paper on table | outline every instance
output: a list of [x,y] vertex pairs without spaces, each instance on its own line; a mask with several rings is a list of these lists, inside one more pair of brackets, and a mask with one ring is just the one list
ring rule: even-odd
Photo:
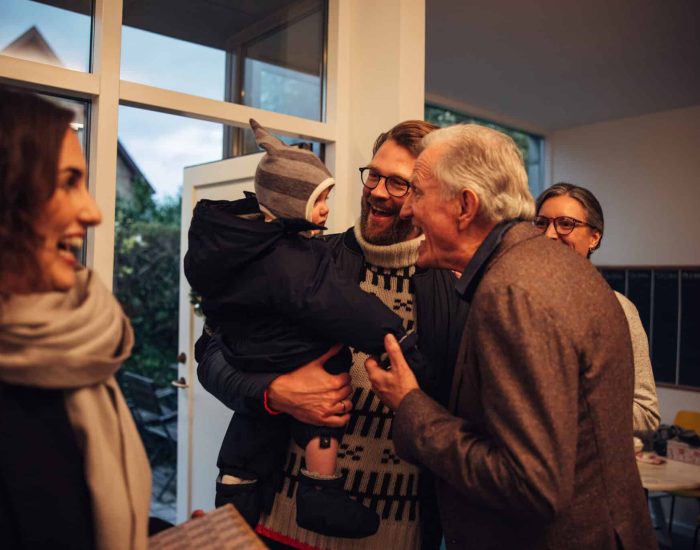
[[665,463],[666,459],[652,452],[637,452],[636,455],[636,461],[650,464],[659,465]]

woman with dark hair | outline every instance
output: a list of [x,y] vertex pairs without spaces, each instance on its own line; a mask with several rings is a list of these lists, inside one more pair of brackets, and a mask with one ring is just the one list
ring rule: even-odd
[[[542,231],[550,239],[557,240],[573,249],[579,255],[589,258],[600,245],[604,231],[604,221],[603,212],[598,200],[588,189],[568,183],[557,183],[544,191],[536,201],[536,216],[533,221],[534,226]],[[635,431],[655,430],[658,425],[660,418],[655,387],[648,349],[648,339],[643,327],[636,306],[622,294],[615,292],[628,321],[633,349],[635,369],[635,386],[633,408],[633,427]]]
[[79,265],[76,253],[82,248],[87,229],[101,222],[101,215],[86,186],[86,166],[77,136],[70,126],[73,113],[35,95],[0,87],[0,450],[0,530],[3,548],[146,549],[151,479],[149,465],[131,415],[113,376],[130,352],[134,340],[130,324],[116,300],[91,271]]

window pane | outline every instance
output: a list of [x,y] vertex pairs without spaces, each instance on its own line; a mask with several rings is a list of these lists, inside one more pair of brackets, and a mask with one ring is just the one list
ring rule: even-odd
[[[224,51],[136,28],[123,26],[122,38],[121,79],[127,80],[223,101],[225,93],[225,73],[226,55]],[[148,56],[143,55],[144,51],[150,52]]]
[[425,120],[441,127],[464,123],[471,123],[478,124],[495,129],[504,133],[512,138],[522,153],[528,177],[528,182],[531,194],[536,198],[543,189],[543,162],[541,153],[544,141],[542,137],[511,128],[506,127],[490,121],[484,120],[438,106],[426,104],[425,109]]
[[[176,359],[178,352],[178,318],[181,198],[183,170],[186,166],[221,159],[224,129],[222,125],[128,107],[120,106],[115,237],[114,292],[130,318],[136,335],[135,347],[123,370],[132,374],[122,376],[122,383],[144,441],[152,461],[153,479],[152,515],[175,522],[177,424],[177,396],[170,382],[177,377]],[[165,420],[156,431],[149,430],[148,415],[164,416]],[[140,402],[149,391],[157,396],[149,402]]]
[[88,71],[90,67],[90,49],[92,20],[92,2],[88,0],[46,0],[41,2],[26,0],[1,0],[0,5],[0,54],[63,67],[75,70]]
[[678,339],[678,293],[679,279],[677,270],[659,270],[653,272],[654,295],[653,300],[653,334],[651,338],[651,360],[655,380],[659,382],[678,383],[676,375],[676,359]]
[[244,82],[244,104],[276,112],[317,120],[322,120],[321,93],[323,47],[323,15],[319,4],[318,10],[265,36],[245,49]]
[[625,274],[624,270],[602,269],[601,272],[602,275],[606,280],[612,289],[623,294],[625,293]]
[[186,0],[150,0],[124,3],[121,78],[129,80],[219,100],[225,100],[317,120],[322,120],[323,76],[323,59],[325,28],[325,2],[321,0],[272,0],[256,3],[235,0],[213,3],[193,3]]
[[642,270],[630,269],[628,272],[628,291],[627,296],[635,305],[639,313],[642,324],[648,336],[650,332],[651,312],[651,284],[652,274],[651,270]]
[[700,269],[683,270],[681,278],[682,289],[681,320],[681,339],[679,384],[700,387],[700,343],[697,338],[700,333]]

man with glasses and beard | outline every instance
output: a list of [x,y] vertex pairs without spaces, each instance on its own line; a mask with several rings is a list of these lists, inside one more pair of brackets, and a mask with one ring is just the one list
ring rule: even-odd
[[[371,537],[358,540],[330,538],[299,528],[296,523],[295,493],[303,452],[291,442],[284,466],[284,479],[269,513],[264,515],[257,529],[271,547],[314,548],[384,547],[389,548],[438,548],[440,537],[432,481],[415,466],[398,458],[391,438],[393,415],[372,392],[364,367],[366,354],[354,352],[351,373],[334,376],[326,373],[319,359],[284,375],[243,373],[225,361],[213,339],[199,359],[198,375],[203,387],[234,410],[240,398],[257,405],[264,415],[283,411],[306,423],[347,427],[338,458],[338,468],[347,473],[345,489],[362,503],[375,509],[381,518],[379,531]],[[386,306],[402,318],[406,330],[417,329],[420,349],[433,365],[434,399],[446,403],[459,337],[466,313],[466,305],[459,301],[454,290],[454,275],[447,270],[418,269],[414,266],[422,237],[409,220],[402,220],[399,215],[409,189],[409,182],[423,137],[437,127],[422,121],[405,121],[379,136],[374,145],[372,161],[360,168],[360,179],[363,185],[360,220],[345,232],[327,237],[338,267],[365,290],[378,296]],[[353,403],[349,411],[342,402],[348,398]],[[220,453],[218,464],[220,469],[226,468]]]

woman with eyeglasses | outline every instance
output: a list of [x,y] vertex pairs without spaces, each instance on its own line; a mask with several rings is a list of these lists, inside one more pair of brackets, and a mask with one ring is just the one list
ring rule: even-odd
[[74,113],[34,94],[0,88],[0,544],[3,548],[131,550],[146,550],[151,481],[149,464],[136,427],[114,376],[133,346],[133,331],[118,302],[92,271],[80,265],[79,256],[88,228],[99,224],[102,216],[87,188],[86,165],[76,132],[70,126]]
[[[578,254],[587,258],[600,246],[604,231],[604,221],[603,212],[598,200],[588,189],[568,183],[557,183],[544,191],[536,200],[536,215],[532,224],[544,233],[548,238],[559,241],[573,250]],[[660,418],[655,387],[648,348],[648,339],[643,327],[636,306],[622,294],[615,292],[628,321],[633,348],[635,371],[635,384],[633,408],[633,430],[638,431],[654,430],[658,426]]]

